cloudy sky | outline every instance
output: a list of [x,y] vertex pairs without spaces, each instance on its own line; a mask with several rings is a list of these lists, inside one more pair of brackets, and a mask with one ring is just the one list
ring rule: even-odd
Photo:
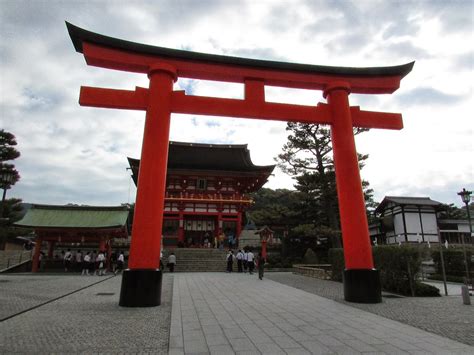
[[[131,74],[87,66],[82,55],[75,52],[66,30],[65,21],[97,33],[141,43],[200,52],[261,59],[336,66],[391,66],[416,61],[414,69],[402,82],[401,88],[392,95],[351,95],[350,102],[367,110],[403,113],[404,129],[400,131],[373,130],[357,137],[357,151],[371,155],[361,175],[370,182],[378,202],[386,195],[427,196],[442,202],[461,204],[456,193],[464,187],[474,190],[474,120],[473,77],[474,9],[472,0],[408,1],[367,0],[349,1],[295,0],[274,1],[270,0],[232,1],[206,0],[106,1],[0,0],[0,127],[16,134],[22,156],[14,162],[22,177],[8,194],[32,203],[112,205],[134,201],[136,191],[130,181],[126,157],[140,157],[145,112],[88,108],[77,105],[80,85],[128,89],[147,85],[146,75]],[[170,140],[206,143],[248,144],[253,161],[257,165],[273,164],[286,139],[285,122],[179,115],[173,115]],[[243,86],[180,79],[175,85],[176,89],[186,89],[188,94],[238,98],[243,96]],[[325,101],[320,91],[290,90],[266,88],[267,101],[288,102],[312,105]],[[292,188],[293,180],[277,170],[266,186],[272,188]]]

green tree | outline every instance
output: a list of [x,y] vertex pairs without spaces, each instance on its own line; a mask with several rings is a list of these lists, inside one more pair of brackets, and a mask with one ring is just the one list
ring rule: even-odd
[[[287,143],[283,147],[283,151],[276,159],[279,167],[288,174],[295,177],[296,181],[295,188],[302,194],[304,202],[301,206],[301,224],[314,225],[315,234],[319,227],[327,227],[335,232],[339,230],[339,216],[335,174],[332,153],[331,135],[329,126],[316,124],[288,123],[286,130],[290,132]],[[369,183],[363,180],[363,185],[367,206],[372,209],[376,207],[373,199],[373,190],[369,189]],[[358,154],[360,168],[364,167],[364,162],[369,156]],[[341,245],[338,237],[334,237],[339,233],[330,233],[336,240],[331,243],[335,246]],[[355,136],[368,130],[356,127],[354,131]]]
[[10,227],[12,223],[19,219],[19,212],[21,209],[21,200],[17,199],[5,199],[7,190],[11,188],[15,183],[19,181],[20,176],[14,165],[6,162],[16,159],[20,156],[20,152],[15,147],[17,144],[15,136],[13,134],[2,129],[0,132],[0,173],[2,177],[8,173],[12,178],[8,180],[0,179],[0,187],[3,191],[2,201],[0,203],[0,220],[1,224],[0,243],[0,249],[3,249],[5,244],[6,238],[10,236],[10,234],[14,233],[14,228]]
[[[442,206],[445,208],[439,213],[438,218],[443,219],[466,219],[467,217],[466,209],[464,208],[460,208],[451,203],[451,204]],[[469,209],[472,210],[472,206],[469,206]]]
[[20,178],[20,176],[14,165],[6,163],[6,161],[14,160],[20,156],[20,153],[15,147],[17,144],[15,136],[13,134],[2,129],[0,132],[0,173],[9,172],[14,176],[10,182],[0,181],[1,186],[0,187],[5,190],[8,189],[17,182]]
[[287,229],[293,226],[297,225],[299,219],[298,212],[300,208],[298,207],[301,203],[300,194],[295,191],[284,189],[280,189],[274,190],[266,188],[263,188],[258,191],[249,195],[254,202],[254,203],[248,212],[249,217],[256,225],[261,226],[267,225],[270,226],[283,226]]

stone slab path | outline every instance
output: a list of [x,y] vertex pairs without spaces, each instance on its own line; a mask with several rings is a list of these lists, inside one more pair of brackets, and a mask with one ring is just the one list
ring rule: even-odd
[[214,273],[185,273],[174,275],[173,301],[171,321],[169,354],[349,354],[474,354],[474,348],[432,333],[291,287],[266,279],[260,281],[255,275]]

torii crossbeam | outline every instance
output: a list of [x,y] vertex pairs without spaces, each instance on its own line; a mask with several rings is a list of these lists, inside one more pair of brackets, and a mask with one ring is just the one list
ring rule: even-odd
[[[378,271],[374,269],[362,188],[352,127],[391,129],[403,129],[401,114],[365,111],[349,106],[349,93],[370,94],[390,94],[399,88],[401,79],[411,71],[414,63],[390,67],[352,68],[308,65],[213,55],[145,45],[100,35],[66,23],[76,51],[84,54],[87,64],[110,69],[147,74],[149,78],[149,88],[137,88],[133,91],[86,87],[82,87],[79,102],[85,106],[146,111],[146,116],[128,270],[123,273],[120,306],[155,306],[161,303],[161,271],[159,265],[171,113],[195,114],[327,124],[331,126],[332,139],[345,259],[344,284],[344,296],[347,301],[367,303],[381,302],[381,289]],[[245,84],[244,100],[196,96],[188,96],[182,91],[173,91],[173,84],[179,77]],[[265,86],[321,90],[328,103],[310,106],[265,102]]]

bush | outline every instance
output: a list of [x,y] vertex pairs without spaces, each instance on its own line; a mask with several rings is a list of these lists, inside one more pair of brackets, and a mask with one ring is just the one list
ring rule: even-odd
[[[446,275],[446,281],[451,282],[460,283],[464,283],[465,277],[466,276],[458,276]],[[443,281],[443,276],[440,274],[432,274],[427,277],[429,279]]]
[[[459,249],[451,247],[451,248],[443,250],[443,254],[446,273],[446,275],[455,276],[461,277],[466,276],[466,272],[464,254],[462,250],[463,249]],[[436,269],[438,274],[442,274],[442,269],[439,249],[434,249],[431,253],[432,258],[435,263]],[[466,252],[470,274],[473,268],[472,255],[472,248],[466,248]]]
[[374,263],[376,268],[380,271],[381,283],[383,288],[389,291],[406,295],[411,295],[411,285],[413,289],[416,282],[416,274],[420,271],[421,263],[421,257],[419,248],[407,245],[402,247],[398,246],[380,246],[373,249]]
[[336,281],[342,282],[343,277],[344,263],[344,258],[343,249],[341,248],[334,248],[329,250],[328,254],[329,262],[331,265],[331,280]]
[[305,253],[303,260],[303,263],[308,264],[316,264],[318,263],[318,259],[316,253],[310,248],[308,248]]
[[[420,272],[422,257],[421,259],[422,252],[420,248],[407,245],[401,247],[397,246],[379,246],[372,249],[375,267],[380,271],[381,286],[384,290],[405,295],[411,295],[412,287],[415,295],[426,296],[429,294],[435,295],[440,293],[430,288],[420,284],[416,281],[416,275]],[[329,258],[331,265],[332,274],[331,279],[335,281],[342,281],[342,276],[344,268],[344,260],[343,249],[329,249]]]
[[434,286],[426,284],[420,282],[416,282],[415,287],[415,296],[420,297],[439,297],[441,296],[438,288]]
[[272,254],[267,257],[267,267],[272,268],[291,268],[293,264],[297,264],[302,262],[302,258],[293,257],[283,257],[280,255],[276,254]]

